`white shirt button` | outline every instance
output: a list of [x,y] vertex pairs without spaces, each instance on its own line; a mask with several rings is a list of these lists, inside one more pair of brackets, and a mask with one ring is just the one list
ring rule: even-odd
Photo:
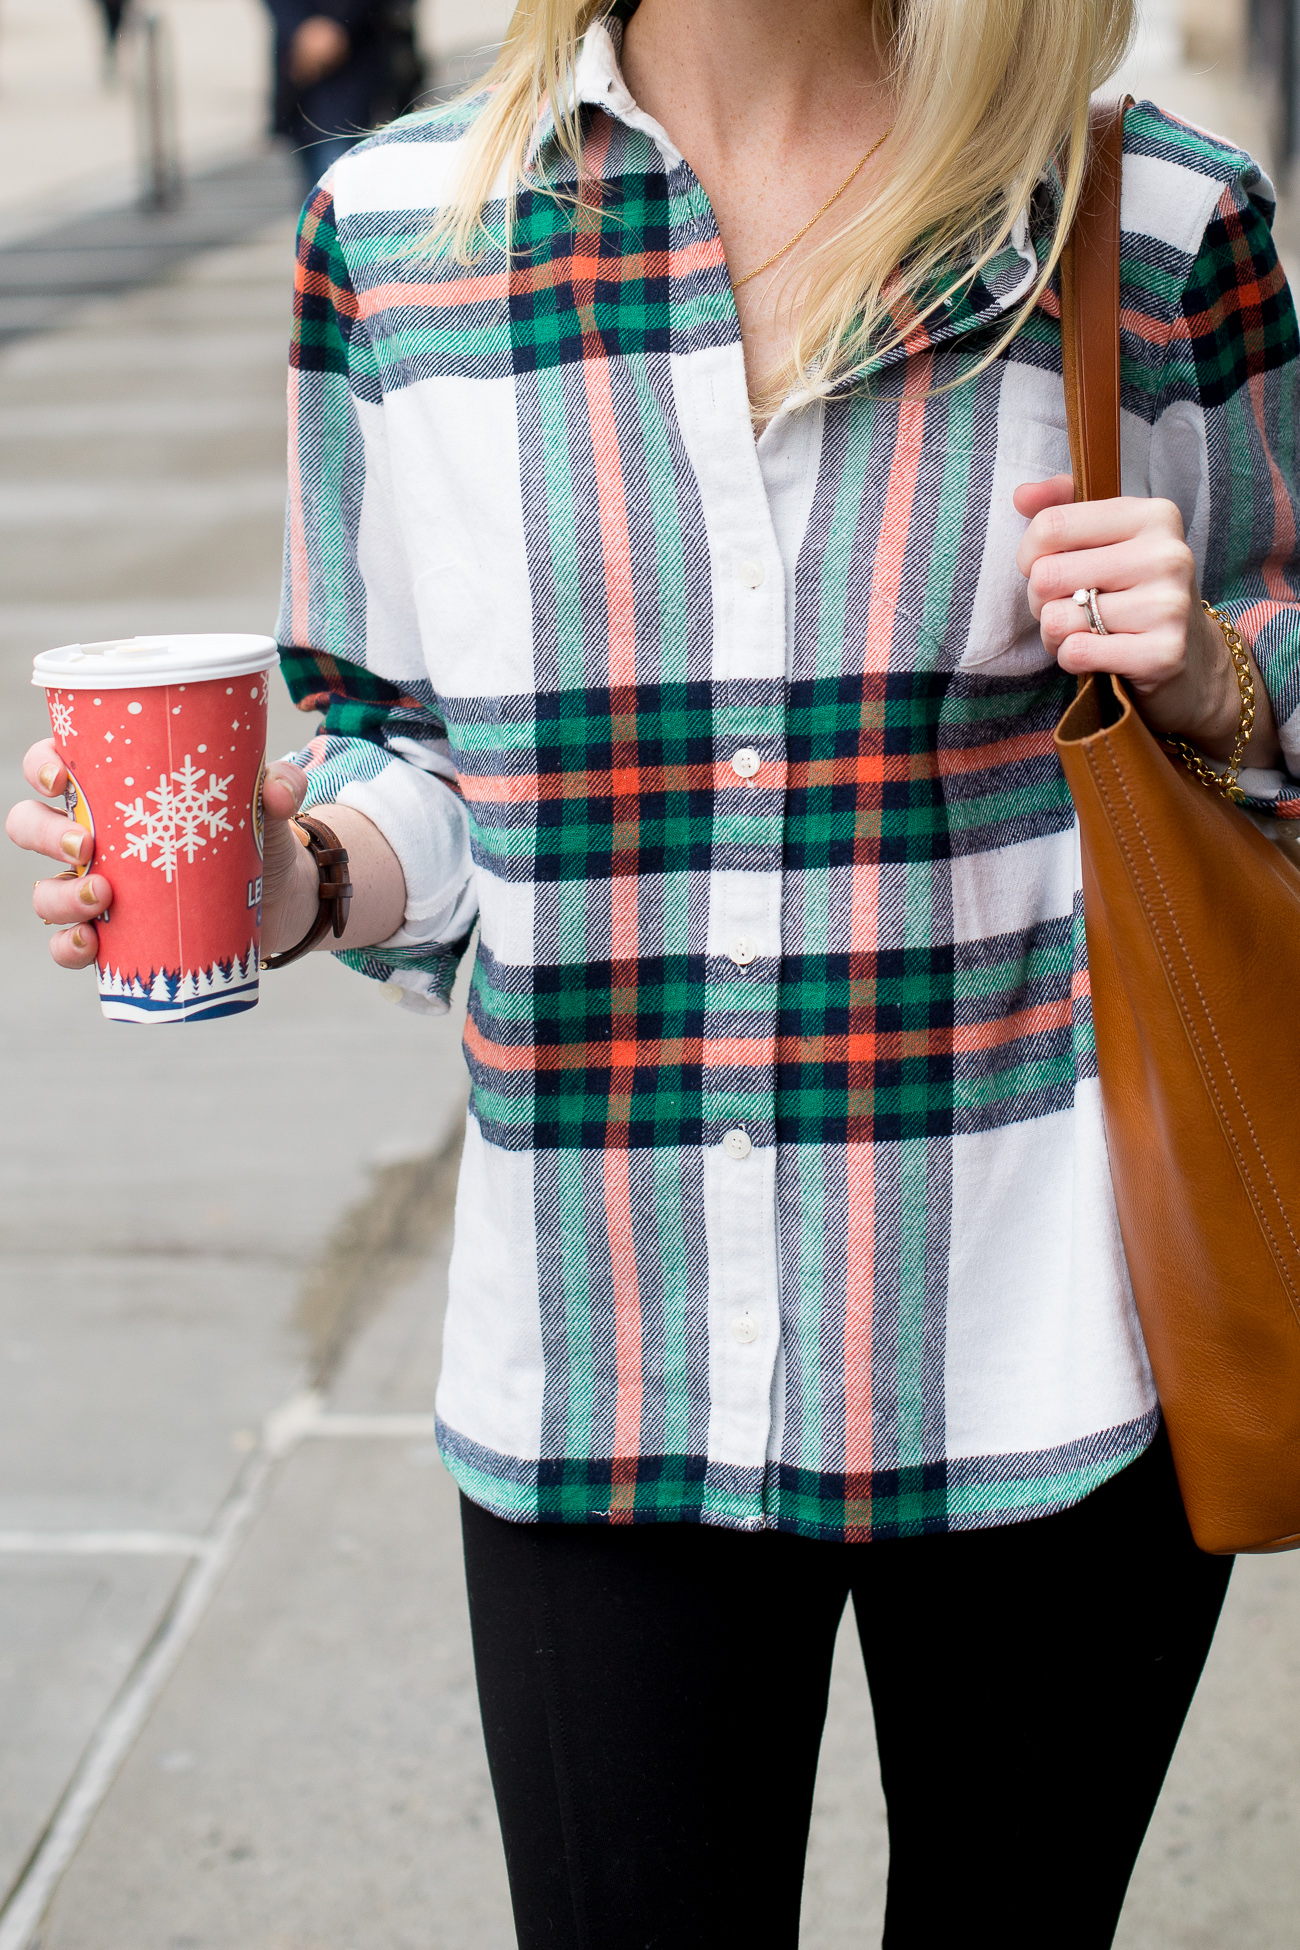
[[746,587],[755,590],[764,582],[765,571],[762,563],[756,560],[746,560],[740,564],[739,572],[741,580]]
[[761,761],[758,752],[752,748],[741,748],[733,754],[730,760],[731,769],[740,779],[747,780],[752,779],[760,768]]
[[750,1156],[752,1149],[751,1141],[745,1130],[735,1129],[726,1133],[722,1140],[722,1149],[729,1158],[736,1161],[742,1161]]
[[743,1345],[751,1344],[758,1336],[758,1326],[749,1314],[745,1312],[732,1319],[730,1330],[735,1340]]
[[731,958],[738,967],[748,967],[757,957],[758,951],[756,943],[751,938],[740,936],[733,942],[728,952]]

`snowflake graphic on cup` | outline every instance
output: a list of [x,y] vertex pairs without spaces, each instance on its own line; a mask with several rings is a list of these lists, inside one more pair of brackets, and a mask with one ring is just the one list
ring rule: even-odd
[[[163,870],[168,884],[178,868],[181,853],[191,865],[197,850],[219,835],[233,831],[224,806],[234,773],[221,780],[212,772],[203,786],[204,772],[187,753],[180,769],[160,775],[157,788],[137,797],[134,802],[115,802],[129,833],[122,857],[137,858]],[[157,856],[150,861],[151,849],[157,849]],[[152,809],[145,807],[145,799],[152,802]]]
[[48,695],[47,701],[52,730],[56,739],[62,741],[78,734],[72,722],[75,693],[70,693],[65,697],[60,693],[52,691]]

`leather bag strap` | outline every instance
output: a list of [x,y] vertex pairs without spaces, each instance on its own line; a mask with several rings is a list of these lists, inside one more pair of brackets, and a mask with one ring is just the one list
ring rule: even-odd
[[1078,210],[1060,261],[1062,351],[1068,429],[1076,500],[1113,498],[1120,494],[1120,205],[1124,117],[1134,98],[1126,95],[1122,100],[1094,105],[1090,118],[1090,146]]

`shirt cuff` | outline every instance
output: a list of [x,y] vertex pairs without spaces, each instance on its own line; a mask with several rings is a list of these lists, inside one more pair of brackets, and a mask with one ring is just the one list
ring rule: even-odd
[[1243,768],[1239,774],[1238,783],[1251,808],[1277,819],[1300,821],[1300,779],[1279,769]]

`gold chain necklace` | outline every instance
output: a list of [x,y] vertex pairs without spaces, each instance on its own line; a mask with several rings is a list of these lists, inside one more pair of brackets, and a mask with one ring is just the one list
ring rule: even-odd
[[859,160],[849,175],[808,221],[781,247],[745,276],[732,282],[733,293],[759,276],[790,251],[821,219],[848,189],[866,165],[883,145],[893,131],[892,124]]

